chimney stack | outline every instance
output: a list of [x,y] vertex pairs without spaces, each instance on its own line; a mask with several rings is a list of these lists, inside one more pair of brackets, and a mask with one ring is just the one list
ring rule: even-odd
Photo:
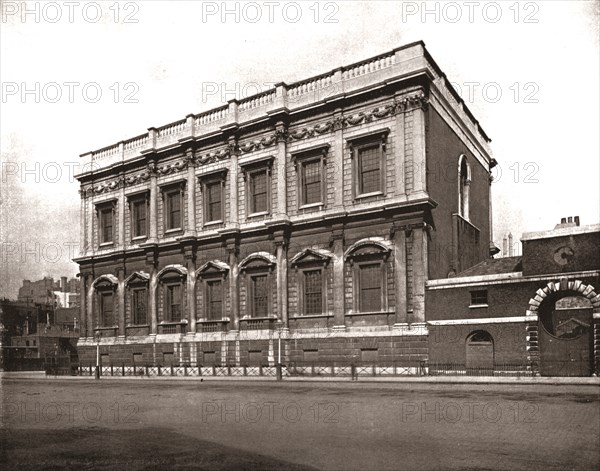
[[61,278],[61,284],[62,292],[64,293],[68,292],[67,282],[67,278],[68,277],[64,276],[62,277]]
[[504,257],[507,257],[508,255],[508,240],[506,234],[503,239],[503,248],[502,253]]
[[509,257],[512,257],[514,254],[513,242],[513,238],[512,233],[509,233],[508,237],[509,251]]
[[575,221],[576,226],[580,226],[580,220],[579,216],[575,216],[574,219],[574,223]]

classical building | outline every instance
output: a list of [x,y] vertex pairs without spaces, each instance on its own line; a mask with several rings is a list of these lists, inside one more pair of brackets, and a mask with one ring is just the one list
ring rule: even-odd
[[264,92],[145,132],[141,135],[82,155],[81,190],[81,256],[75,261],[80,264],[81,336],[78,346],[83,363],[95,361],[97,343],[104,362],[116,363],[239,365],[310,361],[417,362],[427,357],[427,330],[424,305],[426,280],[456,274],[488,258],[498,250],[491,243],[490,204],[490,171],[496,163],[489,152],[489,139],[420,41],[381,55],[292,84],[281,83]]
[[596,287],[600,286],[600,224],[580,226],[579,217],[563,219],[553,230],[522,234],[522,255],[486,260],[460,273],[455,278],[430,280],[426,284],[427,321],[429,332],[429,368],[446,369],[487,369],[500,372],[515,372],[521,367],[546,376],[587,376],[600,373],[600,296]]

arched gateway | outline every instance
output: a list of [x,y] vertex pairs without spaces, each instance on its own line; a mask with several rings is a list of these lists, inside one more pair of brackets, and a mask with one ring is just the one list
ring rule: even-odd
[[535,296],[529,302],[528,316],[537,316],[537,325],[530,325],[527,346],[531,361],[539,364],[540,373],[544,376],[589,376],[597,370],[600,357],[599,345],[594,343],[594,328],[600,335],[600,327],[593,315],[600,313],[600,298],[592,285],[587,285],[580,280],[573,280],[563,277],[557,282],[550,282],[542,288],[538,289]]

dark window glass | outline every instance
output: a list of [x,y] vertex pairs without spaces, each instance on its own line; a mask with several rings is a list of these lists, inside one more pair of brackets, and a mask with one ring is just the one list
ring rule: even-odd
[[101,243],[113,242],[113,209],[105,209],[100,212],[101,218]]
[[321,270],[304,271],[304,294],[305,314],[322,314],[322,274]]
[[146,201],[136,201],[133,206],[134,226],[134,237],[140,237],[146,235],[146,222],[147,214],[146,210],[147,208]]
[[176,193],[169,193],[167,196],[167,229],[174,229],[181,228],[181,196],[178,192]]
[[109,327],[114,325],[114,319],[113,312],[114,308],[113,299],[113,292],[106,292],[101,294],[101,300],[102,326],[105,327]]
[[251,206],[250,213],[267,212],[267,171],[251,174],[250,180]]
[[166,304],[167,310],[167,320],[173,322],[177,322],[181,320],[181,285],[168,285],[167,288]]
[[372,146],[366,147],[359,149],[359,182],[360,186],[359,190],[361,194],[381,191],[381,158],[379,145]]
[[321,164],[320,160],[314,160],[316,161],[306,162],[303,166],[303,204],[309,204],[318,203],[322,201],[321,191],[322,187],[321,182],[322,179],[321,174]]
[[360,312],[372,312],[381,311],[382,283],[382,270],[380,264],[361,265],[359,269],[360,277],[359,283],[360,289]]
[[221,182],[214,182],[206,185],[207,199],[207,221],[217,221],[222,220],[222,186]]
[[207,298],[208,316],[209,320],[219,320],[222,318],[223,308],[223,296],[222,281],[220,280],[207,281]]
[[252,276],[253,314],[254,317],[268,317],[268,294],[267,275]]
[[133,291],[132,295],[133,300],[132,304],[133,312],[133,323],[136,325],[142,325],[147,323],[146,309],[147,297],[147,293],[146,289],[137,289]]
[[471,305],[476,305],[487,304],[488,302],[487,290],[479,290],[477,291],[473,291],[469,294],[471,294]]

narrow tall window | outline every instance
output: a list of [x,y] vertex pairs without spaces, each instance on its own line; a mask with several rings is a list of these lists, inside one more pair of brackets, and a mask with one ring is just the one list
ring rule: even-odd
[[113,208],[105,208],[100,211],[100,244],[113,242]]
[[381,158],[380,145],[376,144],[365,147],[358,149],[359,168],[359,193],[364,194],[381,191]]
[[461,155],[459,162],[459,214],[465,219],[469,220],[469,193],[471,178],[469,165],[465,156]]
[[101,323],[102,327],[110,327],[114,325],[114,317],[113,313],[114,309],[113,292],[102,292],[100,297]]
[[309,204],[313,204],[322,202],[322,164],[320,158],[319,160],[315,160],[304,162],[302,166],[302,204],[306,205]]
[[305,314],[321,314],[323,307],[323,297],[322,289],[323,285],[322,280],[322,270],[319,269],[315,270],[310,270],[304,271],[304,306]]
[[267,170],[253,173],[250,176],[250,183],[249,187],[250,191],[250,213],[253,213],[268,212],[267,202],[268,204],[267,198],[268,194],[267,183],[268,180],[267,175]]
[[166,194],[166,230],[179,229],[182,227],[181,220],[181,195],[178,191],[176,192],[171,192]]
[[177,322],[181,320],[181,305],[182,301],[181,290],[181,285],[178,284],[174,285],[168,285],[166,291],[166,303],[167,320],[173,322]]
[[147,205],[146,200],[142,200],[133,202],[133,237],[142,237],[147,235]]
[[253,317],[268,317],[268,290],[267,275],[257,275],[252,277],[252,307],[253,305],[252,313]]
[[222,280],[212,280],[207,282],[207,302],[208,320],[221,320],[223,316],[223,287]]
[[206,221],[208,222],[215,221],[219,221],[223,219],[222,212],[222,184],[220,180],[215,182],[211,182],[206,185],[206,210],[207,214]]
[[146,305],[147,301],[147,289],[136,289],[132,291],[132,300],[133,322],[136,325],[143,325],[147,323]]
[[382,291],[382,272],[380,263],[370,264],[361,265],[359,269],[360,276],[359,279],[359,284],[360,312],[372,312],[381,311]]

